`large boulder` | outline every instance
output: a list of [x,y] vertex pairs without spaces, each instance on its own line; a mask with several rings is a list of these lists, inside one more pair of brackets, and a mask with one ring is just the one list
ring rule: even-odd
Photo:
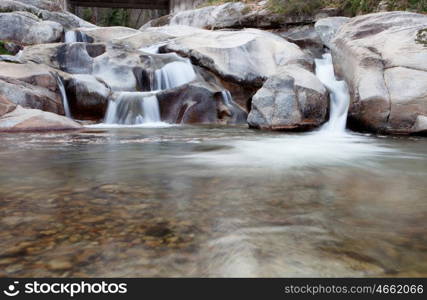
[[58,23],[50,21],[43,21],[29,12],[12,12],[10,13],[0,13],[0,40],[6,40],[15,42],[23,45],[27,45],[49,43],[60,41],[63,31],[62,25]]
[[405,12],[390,12],[388,13],[379,13],[356,17],[341,27],[331,45],[336,73],[345,79],[349,86],[351,95],[351,102],[349,118],[350,124],[356,128],[370,130],[376,132],[397,133],[406,134],[420,131],[422,120],[427,114],[427,46],[420,38],[427,27],[427,15]]
[[248,117],[248,122],[251,127],[263,129],[278,130],[310,129],[318,126],[325,122],[328,109],[328,94],[325,88],[314,74],[298,66],[287,66],[283,71],[269,78],[253,98],[251,111]]
[[175,124],[246,124],[247,113],[233,101],[230,94],[225,91],[221,91],[210,86],[206,83],[199,81],[161,92],[156,95],[159,102],[160,112],[162,121]]
[[194,64],[207,68],[222,78],[244,85],[254,85],[260,87],[267,78],[277,73],[280,67],[291,64],[299,64],[311,70],[314,61],[300,49],[297,45],[290,43],[274,34],[254,29],[248,29],[240,31],[212,31],[204,30],[189,36],[178,37],[159,49],[162,52],[175,52],[190,58]]
[[111,89],[103,82],[91,75],[74,75],[66,80],[65,85],[67,93],[69,106],[72,114],[76,119],[83,120],[87,119],[92,120],[102,120],[107,109],[109,98],[111,94]]
[[24,4],[33,6],[44,10],[55,11],[61,11],[64,9],[63,8],[58,1],[46,0],[17,0],[15,1],[20,2]]
[[65,130],[76,130],[83,127],[71,119],[55,114],[35,109],[26,109],[18,105],[13,111],[0,116],[0,131],[14,132],[25,131],[42,131]]
[[0,62],[0,95],[6,98],[11,102],[18,104],[26,108],[33,108],[60,114],[64,113],[61,97],[54,71],[47,66],[28,63],[29,64],[20,64]]

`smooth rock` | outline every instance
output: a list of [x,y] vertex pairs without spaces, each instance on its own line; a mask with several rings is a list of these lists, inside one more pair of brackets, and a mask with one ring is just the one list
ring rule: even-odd
[[0,117],[0,131],[9,131],[13,132],[24,131],[39,131],[74,130],[82,128],[79,124],[70,119],[56,114],[35,109],[26,109],[20,106],[18,106],[15,110]]
[[57,42],[61,39],[63,30],[62,24],[50,21],[42,21],[33,14],[26,12],[12,12],[10,13],[0,13],[0,40],[5,40],[12,41],[21,45],[28,45]]
[[408,134],[418,130],[415,124],[419,116],[427,116],[427,47],[418,41],[419,32],[427,27],[427,15],[405,12],[389,12],[365,15],[354,18],[341,27],[331,45],[337,75],[345,79],[349,86],[351,95],[351,103],[349,115],[350,124],[353,128],[386,133]]
[[312,68],[313,60],[302,51],[297,45],[290,43],[274,34],[259,30],[253,29],[238,31],[201,31],[190,36],[184,36],[176,38],[161,48],[161,51],[172,52],[176,52],[191,59],[194,64],[207,68],[224,79],[233,81],[239,84],[261,86],[266,79],[278,72],[280,67],[290,64],[298,64],[308,69]]
[[328,109],[328,96],[327,91],[315,75],[308,71],[296,66],[284,68],[284,71],[269,78],[253,98],[251,111],[248,117],[248,122],[251,127],[263,129],[276,130],[282,130],[307,129],[319,126],[326,121],[326,117]]

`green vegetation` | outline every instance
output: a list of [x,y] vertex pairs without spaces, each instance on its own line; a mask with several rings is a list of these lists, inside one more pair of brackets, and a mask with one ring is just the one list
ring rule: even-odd
[[11,55],[13,54],[9,52],[5,47],[5,42],[0,40],[0,55]]
[[269,0],[268,4],[268,8],[273,12],[282,14],[287,15],[297,15],[295,16],[304,15],[308,15],[312,14],[323,7],[323,0]]
[[[318,10],[325,7],[338,8],[347,16],[354,16],[360,14],[375,12],[382,1],[385,8],[390,11],[397,10],[406,10],[427,13],[427,0],[347,0],[268,0],[267,8],[272,12],[287,15],[296,15],[313,14]],[[218,5],[230,2],[239,2],[238,0],[208,0],[201,6]],[[243,2],[250,4],[256,2],[255,0],[241,0],[240,2]]]
[[112,10],[108,10],[107,14],[105,15],[101,21],[101,26],[129,26],[129,14],[128,10],[124,9],[110,9]]

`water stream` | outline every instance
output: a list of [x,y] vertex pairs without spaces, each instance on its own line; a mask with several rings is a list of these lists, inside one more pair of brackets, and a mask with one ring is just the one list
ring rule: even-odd
[[60,90],[61,97],[66,117],[71,118],[72,118],[71,110],[70,109],[68,99],[64,85],[63,81],[62,80],[58,74],[56,77],[56,78],[59,90]]

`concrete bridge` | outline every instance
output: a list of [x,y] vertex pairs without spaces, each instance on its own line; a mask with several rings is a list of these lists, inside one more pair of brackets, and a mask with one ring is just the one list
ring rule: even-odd
[[72,7],[91,7],[114,8],[139,9],[146,9],[150,10],[152,9],[167,10],[170,12],[175,12],[193,8],[201,4],[207,0],[113,0],[68,0],[68,4]]

